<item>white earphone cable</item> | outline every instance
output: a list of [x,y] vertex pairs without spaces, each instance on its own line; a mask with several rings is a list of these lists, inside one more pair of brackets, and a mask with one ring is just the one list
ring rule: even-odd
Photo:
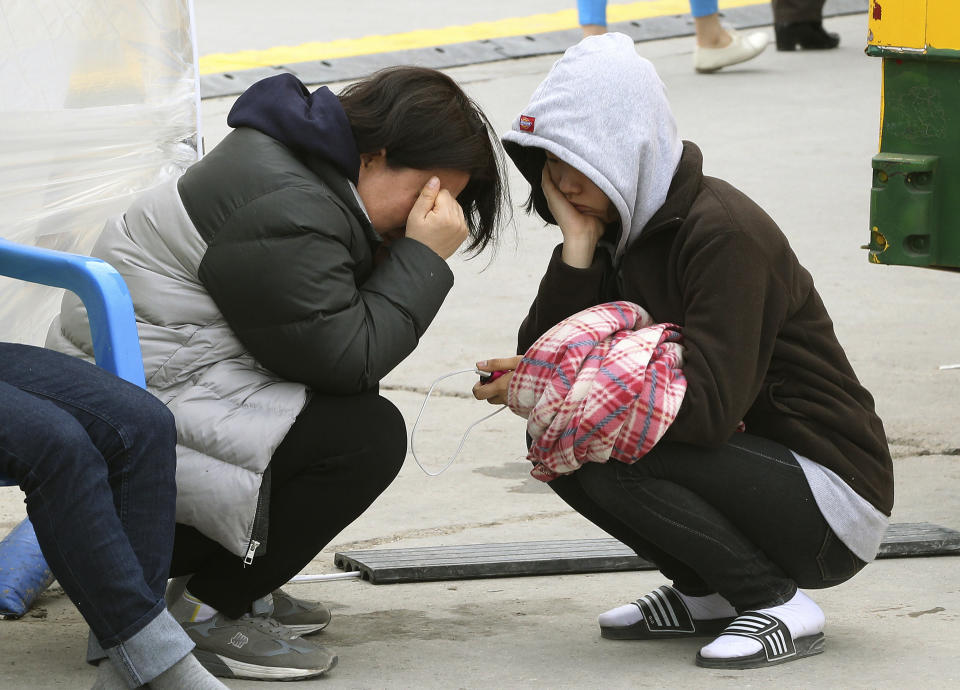
[[458,456],[470,432],[475,426],[501,412],[505,409],[505,405],[477,420],[467,427],[454,453],[440,470],[434,473],[427,470],[418,458],[415,448],[415,436],[425,407],[435,387],[440,381],[453,376],[468,373],[477,374],[477,369],[472,368],[453,372],[443,375],[433,381],[422,403],[415,422],[411,431],[410,444],[411,453],[420,469],[428,476],[438,476],[447,470]]

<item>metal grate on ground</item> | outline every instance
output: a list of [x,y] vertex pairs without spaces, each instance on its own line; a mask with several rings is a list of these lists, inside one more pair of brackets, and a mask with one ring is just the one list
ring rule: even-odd
[[[334,559],[335,566],[346,571],[359,571],[362,578],[376,584],[540,575],[611,572],[655,569],[653,565],[639,557],[625,545],[612,538],[596,539],[498,543],[392,549],[362,550],[336,553]],[[960,554],[960,532],[928,523],[899,523],[889,525],[877,558],[898,558]]]

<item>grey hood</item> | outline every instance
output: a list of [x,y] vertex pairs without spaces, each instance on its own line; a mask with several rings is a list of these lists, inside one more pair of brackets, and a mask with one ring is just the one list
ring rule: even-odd
[[583,173],[605,193],[617,209],[623,230],[612,250],[616,261],[639,235],[652,216],[663,204],[681,156],[682,144],[666,95],[666,89],[651,63],[637,54],[632,40],[624,34],[613,33],[587,38],[567,50],[533,94],[528,105],[514,121],[510,130],[502,137],[505,149],[532,187],[534,206],[544,220],[555,223],[540,189],[540,179],[546,150]]

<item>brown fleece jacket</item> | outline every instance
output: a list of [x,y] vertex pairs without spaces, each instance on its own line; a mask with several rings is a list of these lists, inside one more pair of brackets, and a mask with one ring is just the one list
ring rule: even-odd
[[666,200],[614,268],[609,252],[598,250],[591,267],[579,270],[563,263],[557,248],[518,336],[519,352],[524,352],[539,336],[563,318],[595,304],[620,299],[640,304],[658,321],[681,325],[686,349],[684,370],[688,383],[684,402],[665,440],[717,447],[728,440],[742,419],[747,432],[776,441],[832,470],[874,506],[889,516],[894,501],[892,464],[882,423],[874,411],[873,397],[859,382],[835,334],[833,324],[807,270],[801,266],[780,229],[758,205],[728,183],[702,174],[702,155],[696,145],[685,141],[683,154]]

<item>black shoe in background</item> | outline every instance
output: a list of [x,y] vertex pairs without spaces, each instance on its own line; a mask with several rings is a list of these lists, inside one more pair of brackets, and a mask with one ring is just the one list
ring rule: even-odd
[[808,22],[780,23],[775,24],[776,47],[778,51],[793,51],[797,49],[814,50],[834,49],[839,45],[840,39],[838,34],[829,32],[824,29],[821,21]]

